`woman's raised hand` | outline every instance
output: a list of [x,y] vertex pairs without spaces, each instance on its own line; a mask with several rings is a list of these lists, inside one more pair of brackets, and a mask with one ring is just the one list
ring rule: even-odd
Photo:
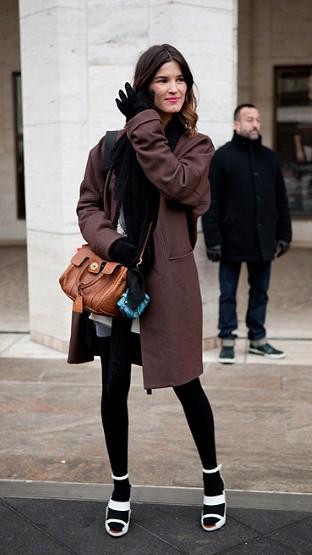
[[120,89],[119,92],[119,98],[115,99],[117,106],[121,113],[125,116],[127,121],[129,120],[137,114],[147,109],[150,109],[154,107],[154,95],[153,91],[146,92],[141,90],[135,93],[128,81],[125,85],[125,89],[126,93]]

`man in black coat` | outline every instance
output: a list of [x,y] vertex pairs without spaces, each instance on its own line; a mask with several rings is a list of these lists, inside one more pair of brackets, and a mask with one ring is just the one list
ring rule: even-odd
[[220,363],[235,363],[234,345],[236,336],[234,332],[237,327],[236,295],[241,263],[246,262],[248,271],[249,291],[249,300],[246,321],[250,343],[249,352],[274,359],[282,358],[286,355],[272,346],[266,341],[265,321],[271,265],[273,259],[282,255],[288,250],[291,240],[291,222],[285,185],[276,154],[261,143],[259,112],[253,104],[240,104],[234,112],[234,134],[232,140],[217,150],[212,160],[209,177],[212,191],[212,201],[210,209],[202,218],[203,228],[208,258],[215,262],[220,261],[219,276],[220,288],[219,311],[219,336],[221,340]]

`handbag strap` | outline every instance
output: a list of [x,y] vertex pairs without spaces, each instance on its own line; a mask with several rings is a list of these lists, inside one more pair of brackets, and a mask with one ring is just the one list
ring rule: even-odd
[[107,131],[105,137],[104,147],[102,147],[102,151],[103,169],[105,172],[109,170],[111,168],[112,164],[112,152],[114,145],[116,141],[117,132],[118,131],[115,130],[111,131]]
[[[112,151],[116,141],[117,130],[110,130],[106,132],[105,138],[104,147],[102,147],[102,153],[103,169],[105,172],[110,170],[112,166]],[[152,228],[153,222],[150,222],[146,236],[143,245],[137,265],[138,267],[142,262],[143,257],[145,250],[150,234]]]
[[138,266],[142,263],[143,257],[147,244],[150,234],[152,228],[153,222],[151,221],[149,225],[148,229],[143,245],[137,265]]

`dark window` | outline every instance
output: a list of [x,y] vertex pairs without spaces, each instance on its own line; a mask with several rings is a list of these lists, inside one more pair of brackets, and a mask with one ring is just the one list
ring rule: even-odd
[[13,83],[14,105],[15,129],[15,144],[16,166],[16,175],[17,197],[17,215],[18,219],[25,219],[25,197],[24,174],[24,160],[23,137],[22,101],[21,84],[21,76],[20,72],[13,72]]
[[312,215],[312,66],[284,66],[275,68],[275,147],[281,159],[283,172],[288,192],[291,212],[298,215]]

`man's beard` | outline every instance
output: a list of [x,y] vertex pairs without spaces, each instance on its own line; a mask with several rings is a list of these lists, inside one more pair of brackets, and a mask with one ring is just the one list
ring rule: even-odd
[[258,139],[260,135],[259,131],[255,130],[253,130],[248,133],[248,138],[252,140],[256,140]]

